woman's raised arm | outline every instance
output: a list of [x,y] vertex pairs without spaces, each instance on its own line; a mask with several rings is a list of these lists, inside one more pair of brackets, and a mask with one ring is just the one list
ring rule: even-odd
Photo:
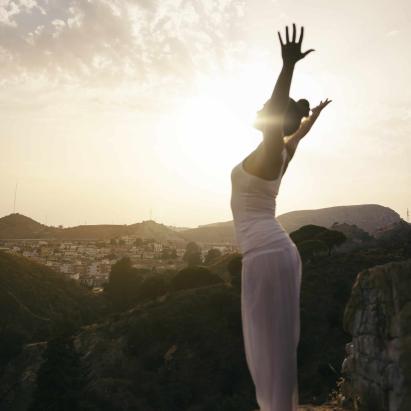
[[288,106],[290,89],[294,68],[296,63],[314,50],[311,49],[305,52],[300,51],[304,34],[304,27],[302,27],[298,41],[296,41],[297,30],[294,23],[292,37],[290,41],[288,25],[286,28],[286,39],[285,44],[279,31],[278,35],[281,46],[281,50],[283,62],[283,66],[274,88],[272,95],[267,107],[263,110],[271,121],[267,121],[263,129],[264,143],[266,154],[272,158],[278,158],[283,148],[283,118]]
[[301,124],[298,130],[294,134],[289,137],[285,143],[287,147],[288,152],[291,157],[293,156],[300,141],[310,130],[316,121],[320,114],[323,109],[332,101],[327,98],[325,101],[321,101],[320,104],[312,109],[312,114],[305,120]]

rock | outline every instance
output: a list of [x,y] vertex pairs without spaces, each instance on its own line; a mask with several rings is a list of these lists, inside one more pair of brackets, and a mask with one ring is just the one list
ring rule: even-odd
[[16,360],[6,366],[0,380],[0,410],[17,411],[27,410],[31,402],[33,394],[36,388],[37,382],[37,373],[44,361],[43,354],[47,347],[47,342],[39,342],[25,345],[21,353]]
[[411,411],[411,260],[401,262],[396,262],[377,266],[359,273],[353,287],[350,299],[347,304],[344,315],[344,329],[352,335],[352,343],[346,345],[346,357],[342,366],[342,371],[345,381],[342,387],[343,394],[352,400],[355,408],[359,410],[382,411]]

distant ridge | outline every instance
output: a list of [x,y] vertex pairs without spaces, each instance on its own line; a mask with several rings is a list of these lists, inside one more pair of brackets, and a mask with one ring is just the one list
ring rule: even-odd
[[335,222],[355,225],[372,235],[383,228],[387,227],[402,220],[399,214],[390,208],[375,204],[366,204],[362,205],[357,205],[339,206],[309,210],[300,210],[286,213],[279,216],[278,219],[285,229],[289,232],[294,231],[304,225],[308,224],[312,224],[329,227]]
[[[286,231],[290,233],[304,225],[311,224],[319,225],[329,228],[336,222],[340,224],[345,223],[351,225],[355,225],[372,235],[398,222],[403,221],[398,213],[391,209],[377,204],[365,204],[361,205],[337,206],[318,209],[304,210],[299,210],[283,214],[277,217],[279,221]],[[197,228],[179,232],[183,237],[190,241],[224,243],[236,243],[233,221],[225,221],[227,222],[214,223],[200,226]]]
[[0,218],[0,239],[48,239],[71,240],[107,240],[113,238],[130,235],[142,238],[152,238],[157,241],[165,241],[184,242],[185,240],[176,232],[162,224],[157,223],[153,220],[149,220],[129,225],[112,225],[108,224],[94,225],[83,225],[65,228],[60,228],[52,227],[41,224],[30,218],[20,214],[16,213]]
[[[200,243],[231,244],[236,244],[233,222],[229,221],[201,225],[196,228],[176,230],[165,225],[149,220],[129,225],[111,225],[107,224],[93,225],[83,225],[66,228],[59,228],[43,225],[28,217],[17,213],[0,218],[0,239],[16,239],[31,238],[69,240],[105,240],[130,235],[142,238],[152,238],[157,241],[164,242],[168,241],[182,244],[188,241],[195,241]],[[403,221],[398,213],[391,209],[377,204],[339,206],[317,209],[292,211],[281,215],[277,217],[283,227],[289,232],[295,231],[303,225],[314,224],[330,228],[334,223],[355,225],[372,235]]]

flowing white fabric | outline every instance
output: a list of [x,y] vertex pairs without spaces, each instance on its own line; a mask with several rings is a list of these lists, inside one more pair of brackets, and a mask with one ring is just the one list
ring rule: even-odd
[[300,290],[302,267],[299,251],[288,234],[275,217],[276,198],[287,158],[287,153],[285,148],[283,154],[283,164],[277,180],[262,179],[246,172],[242,161],[232,169],[231,176],[232,187],[231,204],[236,235],[242,254],[242,278],[241,301],[242,324],[246,361],[255,386],[256,399],[261,411],[296,411],[298,403],[297,352],[300,329]]

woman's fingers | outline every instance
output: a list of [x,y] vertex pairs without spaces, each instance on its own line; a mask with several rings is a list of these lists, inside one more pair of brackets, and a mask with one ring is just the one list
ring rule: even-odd
[[[301,26],[300,36],[299,34],[298,42],[296,41],[297,35],[297,28],[295,23],[293,23],[292,26],[292,35],[291,40],[290,42],[290,37],[289,28],[287,25],[285,28],[285,37],[286,43],[296,43],[301,45],[304,35],[304,28],[305,27]],[[282,39],[280,31],[278,31],[278,34],[280,41],[281,44],[284,45],[284,41]]]
[[281,46],[285,46],[284,45],[280,32],[280,31],[278,31],[278,35]]
[[320,111],[328,105],[332,100],[329,100],[327,97],[327,99],[323,101],[321,100],[318,106],[315,107],[311,110],[314,111]]
[[302,53],[303,58],[304,57],[310,53],[316,50],[314,49],[310,49],[306,51],[307,52]]
[[298,42],[301,46],[301,44],[303,39],[304,33],[304,28],[302,25],[300,35]]

